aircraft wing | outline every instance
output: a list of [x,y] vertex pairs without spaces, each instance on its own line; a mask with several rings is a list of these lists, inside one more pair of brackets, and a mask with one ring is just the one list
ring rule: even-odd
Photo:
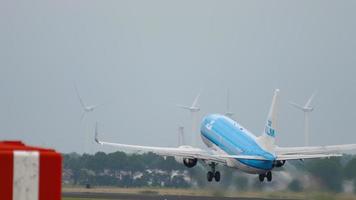
[[343,145],[338,145],[320,146],[316,146],[296,147],[276,147],[275,152],[278,155],[284,155],[303,154],[338,154],[346,152],[344,151],[356,150],[356,144],[345,144]]
[[[250,155],[235,155],[215,154],[208,151],[202,149],[185,146],[175,148],[169,147],[154,147],[148,146],[132,145],[116,143],[107,142],[96,140],[96,142],[102,145],[112,146],[121,149],[131,150],[132,152],[139,153],[146,153],[151,152],[163,156],[178,156],[186,158],[196,158],[201,160],[218,162],[226,165],[227,159],[235,159],[258,160],[268,160],[265,158],[260,156]],[[297,160],[318,158],[322,158],[337,157],[342,156],[342,154],[332,153],[319,153],[303,154],[298,153],[298,154],[276,154],[276,160]]]
[[294,154],[288,155],[289,154],[285,155],[278,155],[276,156],[276,160],[298,160],[318,158],[322,158],[339,157],[343,155],[341,154]]
[[352,150],[356,150],[356,144],[347,144],[343,145],[339,145],[317,146],[295,147],[276,147],[275,149],[276,159],[279,160],[293,160],[301,159],[322,158],[326,158],[333,157],[342,156],[342,153]]
[[228,159],[239,159],[262,160],[267,160],[264,158],[259,156],[249,155],[230,155],[220,154],[216,152],[188,146],[174,147],[157,147],[149,146],[133,145],[117,143],[103,141],[99,140],[98,135],[97,129],[96,127],[95,137],[95,141],[99,144],[107,146],[111,146],[123,150],[127,150],[136,153],[146,153],[151,152],[163,156],[172,156],[188,158],[194,158],[206,161],[212,161],[224,164],[226,164]]
[[[157,147],[149,146],[133,145],[100,141],[96,135],[95,140],[98,144],[115,147],[122,150],[127,150],[136,153],[146,153],[151,152],[163,156],[173,156],[188,158],[195,158],[200,160],[217,162],[219,163],[226,164],[228,159],[234,159],[257,160],[268,160],[262,156],[250,155],[242,155],[244,154],[236,155],[231,155],[214,153],[214,152],[188,146],[174,147]],[[310,154],[302,153],[298,153],[290,154],[289,150],[287,154],[276,154],[276,160],[296,160],[318,158],[325,158],[342,156],[342,154],[336,153],[308,153]]]
[[173,147],[156,147],[148,146],[132,145],[116,143],[101,141],[96,139],[96,142],[102,145],[115,147],[123,150],[127,150],[131,151],[135,153],[146,153],[151,152],[163,156],[174,156],[188,158],[196,158],[202,160],[212,161],[221,163],[226,164],[227,159],[237,159],[260,160],[267,160],[264,158],[259,156],[247,155],[225,155],[217,154],[201,149],[192,147],[184,146],[175,148]]

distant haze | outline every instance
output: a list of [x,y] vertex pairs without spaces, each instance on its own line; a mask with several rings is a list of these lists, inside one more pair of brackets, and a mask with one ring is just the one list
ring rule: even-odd
[[[281,146],[303,145],[303,113],[287,104],[291,100],[303,104],[314,91],[318,92],[313,103],[315,109],[310,116],[311,145],[356,143],[355,121],[356,117],[356,1],[214,1],[204,0],[198,1],[19,1],[5,0],[0,3],[0,139],[19,139],[31,144],[52,147],[62,152],[94,152],[98,150],[113,151],[113,149],[99,147],[93,143],[94,125],[98,120],[102,139],[123,143],[160,146],[177,146],[178,125],[184,125],[187,139],[191,129],[190,114],[184,110],[178,109],[175,104],[191,104],[198,92],[202,91],[200,100],[201,116],[210,113],[224,113],[226,109],[226,90],[230,89],[230,104],[236,120],[257,135],[262,132],[274,89],[280,88],[280,95],[277,142]],[[86,116],[82,123],[80,119],[82,111],[74,89],[75,82],[86,104],[106,104]]]

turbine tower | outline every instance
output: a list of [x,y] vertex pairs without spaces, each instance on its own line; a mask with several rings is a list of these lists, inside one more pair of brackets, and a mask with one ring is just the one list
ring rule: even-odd
[[103,104],[90,105],[86,105],[82,99],[79,93],[77,86],[75,84],[75,90],[78,98],[83,110],[83,112],[81,116],[81,121],[83,120],[86,114],[87,113],[92,112],[98,107],[102,105]]
[[304,137],[305,143],[305,145],[308,146],[309,144],[309,113],[311,113],[314,109],[315,108],[311,106],[311,103],[316,93],[313,93],[312,95],[305,104],[306,105],[302,106],[298,104],[293,102],[289,102],[291,105],[302,111],[303,111],[304,115],[304,133],[305,139]]
[[228,88],[227,93],[227,100],[226,104],[227,102],[226,107],[226,111],[225,116],[230,117],[228,118],[233,118],[231,117],[235,114],[231,111],[230,110],[230,93]]
[[178,129],[178,146],[186,145],[185,144],[184,129],[184,128],[183,126],[179,126]]
[[192,131],[191,136],[193,144],[196,146],[197,142],[197,137],[196,139],[197,133],[197,128],[198,113],[200,110],[199,105],[198,107],[198,102],[200,95],[200,93],[199,93],[194,100],[191,106],[177,105],[180,108],[190,111],[192,120]]

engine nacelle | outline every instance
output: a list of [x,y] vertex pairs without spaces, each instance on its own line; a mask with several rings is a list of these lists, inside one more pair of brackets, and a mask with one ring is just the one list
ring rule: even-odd
[[175,160],[179,163],[183,164],[187,167],[190,168],[194,167],[197,163],[198,159],[194,158],[187,158],[179,157],[175,157]]
[[286,161],[284,160],[279,160],[281,161],[275,161],[274,163],[274,167],[278,167],[276,168],[281,167],[285,164]]
[[[197,163],[198,159],[194,158],[186,158],[178,156],[175,156],[175,159],[178,163],[183,164],[187,167],[190,168],[194,167]],[[184,145],[182,146],[177,147],[185,150],[194,149],[193,147],[186,145]]]
[[194,167],[197,163],[198,160],[195,158],[194,159],[190,158],[184,158],[183,161],[184,165],[189,168],[190,168]]

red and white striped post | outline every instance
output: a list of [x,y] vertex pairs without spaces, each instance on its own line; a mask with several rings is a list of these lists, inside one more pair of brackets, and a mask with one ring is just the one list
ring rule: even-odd
[[15,141],[5,141],[0,143],[0,200],[61,200],[61,177],[62,159],[61,155],[54,150],[27,146],[21,142]]

